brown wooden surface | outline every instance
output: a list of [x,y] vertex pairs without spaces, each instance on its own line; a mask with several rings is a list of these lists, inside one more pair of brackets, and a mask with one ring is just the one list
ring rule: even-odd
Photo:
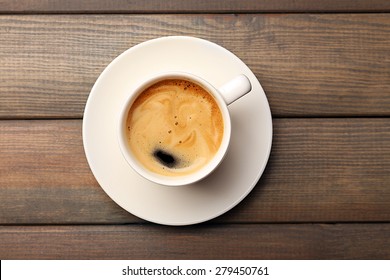
[[259,79],[269,99],[273,116],[390,116],[390,22],[388,14],[326,14],[322,15],[304,14],[262,15],[246,14],[238,15],[60,15],[0,16],[1,55],[0,60],[0,94],[3,100],[0,104],[0,118],[81,118],[90,89],[102,70],[117,56],[128,48],[145,40],[168,35],[189,35],[208,39],[221,45],[232,51],[248,65]]
[[[366,1],[335,0],[223,1],[40,1],[36,0],[0,1],[0,259],[390,259],[390,13],[390,2],[378,0]],[[236,207],[220,217],[200,225],[177,227],[153,225],[134,216],[119,207],[104,193],[88,167],[82,144],[82,116],[89,92],[101,71],[117,56],[130,47],[149,39],[169,35],[190,35],[210,40],[232,51],[252,69],[264,88],[272,110],[274,130],[273,147],[267,168],[253,191]]]
[[[272,154],[265,173],[250,196],[242,204],[217,220],[218,223],[231,222],[237,223],[248,222],[309,222],[390,221],[390,119],[386,118],[322,119],[283,119],[274,119],[274,138]],[[81,120],[31,120],[29,121],[0,121],[0,153],[2,157],[0,164],[0,214],[0,224],[42,224],[105,223],[110,224],[140,222],[140,220],[127,213],[109,199],[95,180],[87,164],[82,145]]]
[[2,0],[0,3],[0,12],[7,13],[114,13],[201,13],[232,13],[255,12],[365,12],[390,11],[390,3],[385,0],[323,0],[319,1],[301,0],[238,0],[195,0],[156,0],[152,1],[138,0],[115,0],[111,1],[99,0],[66,0],[68,1],[56,0],[47,1],[41,0],[24,0],[12,1]]
[[266,225],[206,225],[186,227],[169,228],[152,225],[94,226],[65,226],[25,227],[18,226],[6,227],[0,227],[0,241],[3,251],[2,258],[11,259],[28,259],[32,258],[47,259],[193,259],[346,259],[390,259],[390,224],[385,224],[335,224],[331,225],[321,224],[287,225],[280,224]]

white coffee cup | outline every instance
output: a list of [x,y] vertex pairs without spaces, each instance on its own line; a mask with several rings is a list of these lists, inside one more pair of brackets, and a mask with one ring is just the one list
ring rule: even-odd
[[[141,82],[127,97],[123,104],[123,108],[120,112],[118,124],[118,140],[121,152],[128,163],[138,174],[152,182],[162,185],[171,186],[179,186],[194,183],[204,178],[214,171],[224,158],[228,149],[231,136],[231,120],[228,108],[227,106],[246,94],[251,91],[251,84],[248,78],[244,75],[239,75],[226,83],[218,89],[204,79],[191,73],[183,72],[166,72],[154,75]],[[171,79],[177,79],[189,81],[200,86],[208,92],[215,100],[221,112],[224,126],[223,134],[221,143],[216,153],[208,163],[200,169],[192,173],[180,176],[166,176],[151,171],[144,166],[136,157],[129,146],[127,136],[127,120],[129,111],[137,97],[145,90],[152,85],[158,82]]]

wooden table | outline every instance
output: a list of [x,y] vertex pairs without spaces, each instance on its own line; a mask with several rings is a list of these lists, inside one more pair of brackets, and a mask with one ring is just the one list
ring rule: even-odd
[[[390,259],[390,13],[390,2],[385,0],[259,1],[161,1],[61,1],[22,0],[20,1],[0,1],[0,259]],[[99,74],[114,58],[127,49],[146,40],[167,35],[190,35],[210,40],[232,51],[250,67],[261,83],[267,95],[273,115],[274,135],[272,151],[266,170],[253,191],[236,207],[224,215],[203,224],[183,227],[161,226],[144,221],[123,210],[108,197],[96,181],[88,166],[83,148],[81,131],[84,107],[90,91]]]

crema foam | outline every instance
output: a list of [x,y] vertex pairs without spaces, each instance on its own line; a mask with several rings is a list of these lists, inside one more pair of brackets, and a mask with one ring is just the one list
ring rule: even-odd
[[214,98],[202,87],[190,81],[178,79],[168,79],[156,83],[142,92],[133,103],[129,111],[126,124],[128,144],[133,153],[141,164],[154,173],[167,176],[176,176],[187,175],[197,171],[207,164],[217,152],[222,141],[224,130],[222,114]]

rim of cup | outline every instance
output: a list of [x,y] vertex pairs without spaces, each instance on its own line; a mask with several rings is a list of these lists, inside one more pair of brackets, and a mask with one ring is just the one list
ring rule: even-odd
[[[122,109],[119,114],[118,131],[118,142],[123,156],[133,170],[146,179],[157,184],[168,186],[181,186],[191,184],[199,181],[211,174],[220,164],[223,160],[227,152],[230,143],[231,133],[231,121],[228,106],[220,93],[216,88],[204,79],[196,75],[187,72],[175,71],[170,71],[153,75],[137,85],[133,91],[127,96]],[[168,176],[161,175],[151,171],[144,167],[132,153],[127,140],[126,124],[129,111],[136,98],[145,90],[152,85],[160,81],[168,79],[177,79],[188,80],[197,84],[205,89],[208,93],[212,95],[218,105],[222,115],[224,126],[224,131],[222,141],[217,152],[207,164],[200,169],[188,175]]]

